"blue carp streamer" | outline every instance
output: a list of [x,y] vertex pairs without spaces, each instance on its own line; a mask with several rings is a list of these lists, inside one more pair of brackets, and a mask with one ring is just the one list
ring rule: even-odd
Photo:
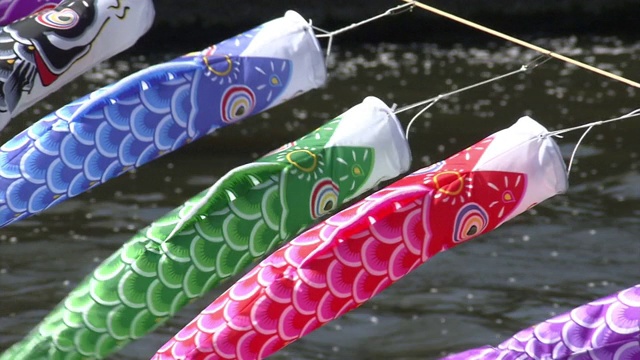
[[[312,68],[309,72],[321,75],[306,79],[307,84],[292,80],[295,66],[317,65],[317,61],[322,62],[322,56],[312,33],[311,38],[318,51],[314,58],[305,53],[302,60],[280,57],[245,56],[246,51],[267,27],[267,24],[195,53],[188,54],[171,61],[148,68],[77,100],[40,120],[0,147],[0,226],[4,226],[37,213],[179,148],[222,127],[274,106],[295,95],[321,85],[325,79],[325,69]],[[295,50],[288,49],[285,53],[295,55]]]

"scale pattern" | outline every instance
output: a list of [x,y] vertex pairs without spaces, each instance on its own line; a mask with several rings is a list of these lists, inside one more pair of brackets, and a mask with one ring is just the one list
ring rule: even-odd
[[39,12],[46,9],[54,8],[61,0],[22,0],[18,1],[12,0],[0,0],[0,26],[6,25],[27,16],[31,14]]
[[527,188],[527,174],[511,172],[471,170],[492,141],[490,137],[472,147],[426,169],[416,172],[329,218],[276,251],[230,288],[160,349],[153,359],[262,359],[323,325],[356,308],[436,254],[493,229],[512,217]]
[[234,169],[212,186],[140,232],[94,271],[27,339],[13,347],[2,359],[73,358],[104,358],[129,342],[143,336],[159,326],[192,300],[200,297],[221,282],[236,274],[284,241],[289,240],[320,217],[332,211],[345,201],[367,190],[362,188],[371,174],[375,159],[372,147],[325,147],[341,119],[337,118],[298,141],[286,145],[253,163]]
[[136,73],[111,86],[99,90],[64,107],[39,121],[0,147],[0,226],[4,226],[37,213],[133,169],[137,168],[190,142],[209,134],[218,128],[241,120],[284,101],[277,96],[288,86],[292,64],[290,60],[284,59],[239,56],[261,28],[257,28],[204,50]]
[[521,331],[495,348],[488,346],[449,356],[442,360],[498,360],[554,359],[591,360],[629,360],[640,359],[640,284],[629,288],[579,307],[573,310]]

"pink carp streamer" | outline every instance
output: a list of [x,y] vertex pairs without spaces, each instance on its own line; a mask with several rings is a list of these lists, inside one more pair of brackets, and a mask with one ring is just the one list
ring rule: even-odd
[[509,128],[495,134],[439,163],[418,171],[375,193],[307,231],[268,257],[217,299],[160,349],[152,359],[260,359],[268,356],[325,324],[358,307],[438,253],[493,229],[539,202],[566,190],[567,184],[566,169],[558,148],[545,129],[531,118],[525,117]]
[[52,9],[63,0],[0,0],[0,26],[6,25],[37,12],[47,9]]
[[499,360],[550,359],[594,360],[640,360],[640,284],[576,308],[568,312],[521,331],[496,347],[487,346],[448,356],[441,360]]

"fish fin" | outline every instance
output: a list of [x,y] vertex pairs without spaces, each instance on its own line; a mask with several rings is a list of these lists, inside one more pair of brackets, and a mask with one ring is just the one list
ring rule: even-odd
[[[282,164],[260,163],[251,163],[234,169],[218,180],[215,184],[205,191],[206,193],[192,208],[188,213],[184,215],[182,220],[167,237],[168,240],[173,236],[191,225],[200,219],[199,214],[205,215],[213,212],[220,211],[229,206],[237,197],[244,196],[249,190],[260,185],[270,179],[270,174],[274,172],[279,172],[282,168]],[[217,202],[215,198],[222,198]]]
[[22,85],[24,82],[25,71],[24,70],[24,62],[20,62],[13,70],[10,76],[8,77],[3,86],[4,98],[6,105],[10,113],[13,113],[17,106],[21,98],[22,89]]

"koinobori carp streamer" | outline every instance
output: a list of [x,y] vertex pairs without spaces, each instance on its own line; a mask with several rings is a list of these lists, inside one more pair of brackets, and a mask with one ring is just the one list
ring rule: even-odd
[[640,285],[636,285],[616,293],[580,306],[566,313],[559,315],[519,332],[496,347],[487,346],[448,356],[441,360],[490,360],[545,359],[607,360],[640,359]]
[[493,229],[534,205],[565,190],[567,186],[566,169],[558,148],[545,129],[532,119],[525,117],[512,126],[487,138],[446,160],[414,173],[379,191],[305,232],[269,256],[210,305],[160,349],[153,359],[262,359],[323,325],[356,308],[435,255]]
[[190,301],[202,296],[222,281],[236,274],[284,241],[291,239],[323,216],[335,210],[345,202],[370,189],[381,181],[395,177],[408,170],[411,160],[409,148],[396,117],[388,107],[378,99],[371,97],[299,140],[283,146],[255,162],[234,169],[209,188],[140,232],[100,266],[83,282],[23,341],[13,346],[1,359],[34,359],[46,356],[103,358],[133,340],[143,336],[164,322]]
[[[6,26],[0,28],[0,130],[6,126],[12,118],[88,70],[100,62],[113,56],[132,46],[152,25],[155,13],[152,0],[65,0],[56,7],[43,10]],[[10,8],[18,7],[21,1],[14,1]]]
[[201,51],[185,55],[169,62],[150,67],[76,101],[45,117],[0,147],[0,227],[25,218],[129,171],[200,138],[223,126],[233,123],[277,105],[300,94],[323,85],[326,79],[326,70],[321,49],[309,24],[297,13],[290,11],[282,17]]

